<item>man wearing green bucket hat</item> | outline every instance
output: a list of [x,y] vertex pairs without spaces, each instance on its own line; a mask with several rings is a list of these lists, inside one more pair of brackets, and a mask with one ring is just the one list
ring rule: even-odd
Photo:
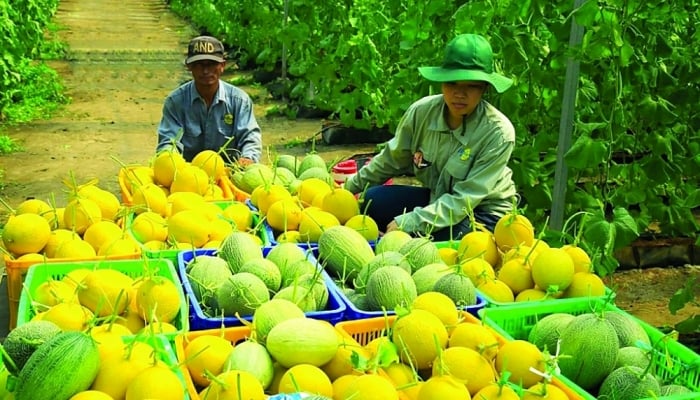
[[[365,203],[369,202],[368,213],[386,233],[397,229],[419,235],[432,235],[434,240],[458,239],[472,230],[468,212],[472,209],[476,221],[492,231],[499,218],[512,209],[516,192],[508,164],[515,142],[514,127],[508,118],[482,97],[489,88],[503,94],[512,84],[512,80],[494,71],[492,47],[484,37],[474,34],[460,34],[447,44],[442,65],[417,68],[421,75],[429,81],[441,83],[442,94],[426,96],[413,103],[402,117],[394,136],[377,156],[344,184],[348,190],[357,193],[370,186],[365,195]],[[414,175],[422,186],[396,185],[382,185],[387,179],[403,175]]]

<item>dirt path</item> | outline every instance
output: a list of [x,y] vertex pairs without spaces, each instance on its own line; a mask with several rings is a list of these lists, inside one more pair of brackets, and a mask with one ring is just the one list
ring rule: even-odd
[[[65,200],[63,180],[72,172],[80,183],[96,177],[103,187],[119,195],[117,179],[119,164],[146,163],[153,154],[163,98],[189,76],[182,63],[187,42],[196,32],[182,20],[171,13],[161,0],[62,0],[54,21],[64,28],[59,35],[69,46],[69,60],[50,63],[63,78],[72,103],[51,119],[9,129],[7,133],[24,147],[25,151],[0,158],[0,166],[5,172],[0,197],[14,206],[29,197],[47,198],[52,192],[60,204]],[[619,289],[619,304],[656,326],[668,325],[699,311],[695,306],[674,317],[667,310],[667,299],[691,276],[700,274],[695,267],[622,272],[613,279]],[[286,144],[311,137],[321,129],[321,120],[290,120],[265,117],[266,110],[276,104],[259,88],[245,87],[255,98],[257,116],[263,132],[265,145],[286,153],[299,155],[309,151],[307,147],[286,148]],[[319,143],[317,149],[327,161],[373,150],[374,145],[330,146]]]

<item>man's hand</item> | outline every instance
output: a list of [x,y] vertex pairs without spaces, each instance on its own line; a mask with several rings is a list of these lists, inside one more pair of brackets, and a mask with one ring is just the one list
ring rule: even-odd
[[250,165],[255,163],[252,159],[246,158],[239,158],[237,161],[238,164],[242,167],[246,167]]

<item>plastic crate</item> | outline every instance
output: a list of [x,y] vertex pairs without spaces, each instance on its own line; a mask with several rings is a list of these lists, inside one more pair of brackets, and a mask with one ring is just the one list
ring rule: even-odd
[[182,373],[184,377],[187,390],[190,398],[196,400],[200,400],[199,392],[193,381],[186,364],[185,350],[188,343],[198,337],[210,335],[224,338],[234,344],[244,341],[251,336],[251,328],[248,326],[244,326],[221,328],[220,324],[218,329],[211,329],[191,331],[181,335],[177,335],[174,339],[175,349],[175,353]]
[[[211,249],[200,249],[192,251],[183,251],[178,254],[178,269],[190,307],[190,330],[199,330],[212,329],[223,326],[232,327],[239,326],[245,323],[240,320],[252,321],[252,315],[247,315],[241,316],[241,319],[234,317],[211,317],[205,314],[198,300],[194,294],[191,283],[187,276],[186,269],[187,265],[197,256],[208,255],[212,256],[217,254],[217,250]],[[306,316],[310,318],[324,320],[334,324],[342,320],[347,309],[345,304],[341,299],[340,295],[335,289],[335,285],[328,274],[322,270],[322,277],[328,289],[329,294],[326,309],[312,312],[307,312]],[[272,248],[270,245],[263,248],[263,255],[266,256]],[[311,251],[308,251],[307,258],[311,261],[315,263]]]
[[189,314],[183,291],[174,266],[169,260],[146,260],[121,260],[99,261],[88,261],[46,264],[36,264],[30,267],[26,277],[19,304],[17,322],[18,326],[30,321],[35,314],[31,301],[30,295],[39,285],[50,279],[60,280],[71,271],[82,268],[93,269],[113,269],[124,273],[133,278],[142,277],[146,269],[155,275],[163,277],[175,283],[180,297],[180,311],[172,323],[178,330],[173,333],[165,334],[165,336],[171,337],[189,330]]
[[[250,195],[236,187],[231,181],[227,174],[224,174],[217,182],[217,184],[222,190],[223,199],[228,200],[237,200],[243,202],[247,200],[250,196]],[[133,195],[126,182],[129,180],[129,175],[134,168],[141,167],[144,165],[129,165],[121,168],[118,173],[118,183],[120,188],[122,203],[126,205],[133,205]]]
[[[345,338],[351,338],[363,346],[375,339],[384,336],[388,334],[387,328],[391,329],[396,319],[396,315],[392,315],[384,317],[378,317],[349,321],[344,321],[335,325],[336,330]],[[556,377],[552,380],[552,384],[563,390],[570,400],[580,400],[584,398],[581,395],[572,389],[568,383]],[[482,322],[475,316],[468,312],[462,312],[463,323],[472,323],[481,324]],[[493,333],[501,346],[507,341],[513,339],[502,336],[497,330],[493,329]]]
[[33,265],[41,265],[45,264],[50,265],[60,263],[85,262],[98,262],[122,260],[135,260],[141,257],[140,253],[133,254],[123,255],[105,256],[85,259],[69,258],[58,258],[46,259],[42,262],[32,261],[23,261],[13,260],[6,256],[4,258],[5,269],[7,277],[7,287],[9,314],[9,329],[12,330],[17,326],[18,309],[24,281],[29,269]]
[[[178,253],[183,250],[178,249],[152,250],[147,248],[140,243],[143,254],[150,259],[166,259],[170,261],[176,266],[178,262]],[[269,245],[271,236],[270,232],[266,229],[264,224],[261,224],[259,215],[255,213],[253,215],[253,226],[259,227],[256,232],[257,236],[261,239],[263,247]],[[130,235],[135,238],[131,229],[131,228],[135,214],[131,213],[127,216],[126,223],[127,229]],[[231,201],[216,201],[215,204],[223,210],[233,202]]]
[[[496,307],[509,306],[515,304],[546,304],[551,302],[558,303],[566,303],[568,302],[577,303],[582,301],[587,302],[591,299],[603,299],[601,300],[609,299],[613,301],[616,295],[612,289],[606,287],[605,295],[601,296],[593,296],[587,297],[548,299],[518,302],[504,302],[495,300],[477,288],[477,292],[486,302],[486,307]],[[457,249],[459,245],[459,241],[444,241],[435,243],[438,248],[450,247]]]
[[[592,299],[588,302],[568,303],[547,302],[534,305],[519,304],[508,307],[482,309],[479,314],[485,325],[489,326],[508,339],[527,339],[530,332],[537,321],[541,318],[554,313],[566,313],[578,315],[594,311],[620,312],[629,316],[642,326],[649,336],[652,346],[651,372],[663,380],[686,386],[696,392],[692,396],[680,395],[657,397],[664,400],[679,399],[700,399],[700,356],[682,344],[668,337],[661,331],[621,309],[601,299]],[[560,376],[560,378],[572,387],[585,399],[594,400],[594,396],[581,388],[567,378]]]
[[[185,361],[186,360],[185,351],[188,343],[198,337],[203,336],[213,336],[222,337],[235,345],[248,339],[251,335],[251,326],[244,326],[232,327],[194,331],[190,331],[183,335],[179,335],[174,338],[175,348],[175,352],[180,365],[181,370],[184,376],[190,398],[196,400],[200,400],[198,389],[195,385],[187,368]],[[403,394],[399,393],[399,400],[408,400]],[[354,340],[346,335],[346,344],[353,345],[347,340]],[[378,371],[378,374],[385,375],[382,371]],[[357,343],[358,348],[361,345]]]
[[[344,319],[347,320],[355,320],[385,316],[385,311],[367,311],[359,309],[344,293],[334,281],[335,289],[338,293],[339,296],[347,308]],[[478,316],[478,311],[486,306],[487,302],[481,295],[477,293],[476,298],[476,303],[462,308],[463,311],[466,311],[475,316]],[[395,315],[395,311],[386,311],[386,315]]]

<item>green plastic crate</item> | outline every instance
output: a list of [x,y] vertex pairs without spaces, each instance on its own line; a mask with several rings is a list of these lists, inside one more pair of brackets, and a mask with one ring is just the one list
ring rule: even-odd
[[88,261],[44,264],[35,264],[29,268],[25,281],[18,308],[17,326],[27,323],[34,317],[35,312],[31,304],[30,294],[34,292],[39,285],[50,279],[60,280],[71,271],[82,268],[93,269],[113,269],[124,273],[133,278],[143,276],[146,269],[157,276],[161,276],[175,283],[180,299],[180,310],[173,323],[178,331],[165,335],[170,337],[189,331],[189,312],[183,289],[174,266],[168,259],[141,259],[136,260]]
[[[604,296],[596,296],[572,298],[546,299],[541,300],[525,301],[516,303],[510,302],[504,302],[495,300],[477,288],[477,292],[486,302],[486,307],[497,307],[510,306],[516,304],[539,304],[558,303],[556,304],[565,303],[577,303],[582,301],[587,302],[593,299],[602,299],[600,300],[610,299],[612,302],[616,296],[615,292],[606,286],[606,292]],[[459,245],[459,241],[443,241],[441,242],[434,242],[438,248],[452,247],[451,248],[457,249]]]
[[[479,316],[486,325],[491,327],[506,338],[527,340],[529,333],[538,320],[553,313],[568,313],[574,315],[578,315],[594,311],[602,311],[623,313],[629,316],[642,326],[649,336],[652,346],[651,372],[661,379],[666,383],[676,383],[687,387],[696,392],[691,394],[658,397],[658,399],[671,400],[700,399],[700,355],[677,341],[672,339],[656,328],[602,299],[592,299],[588,302],[568,303],[551,302],[534,304],[518,303],[508,307],[501,307],[485,308],[479,311]],[[594,396],[587,392],[564,376],[558,376],[565,382],[575,388],[580,395],[586,399],[595,400]]]
[[[159,250],[152,250],[147,248],[141,244],[142,253],[151,259],[166,259],[173,263],[173,265],[177,265],[178,259],[178,255],[181,250],[177,249]],[[256,232],[257,236],[262,240],[262,246],[267,246],[271,244],[272,233],[266,226],[260,222],[260,217],[257,213],[253,213],[253,225],[259,227]],[[132,213],[127,216],[126,224],[129,234],[134,237],[131,227],[134,218],[134,214]],[[229,205],[233,203],[233,201],[216,201],[218,202],[213,202],[223,210]]]

